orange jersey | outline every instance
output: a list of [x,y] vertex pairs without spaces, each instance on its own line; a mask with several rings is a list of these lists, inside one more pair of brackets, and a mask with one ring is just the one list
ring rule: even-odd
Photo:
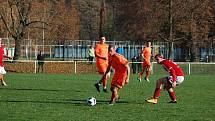
[[105,44],[98,43],[95,48],[95,55],[98,56],[100,56],[98,57],[96,57],[96,65],[98,69],[99,73],[104,74],[105,73],[108,66],[108,60],[106,60],[99,58],[99,57],[105,58],[108,59],[108,46],[109,45]]
[[145,47],[142,52],[144,57],[145,61],[150,63],[151,53],[151,47]]
[[115,73],[119,73],[127,71],[127,68],[125,67],[128,63],[128,61],[124,56],[117,53],[115,55],[111,56],[109,56],[109,65],[112,66],[115,71]]
[[115,71],[114,75],[112,79],[111,85],[113,86],[117,86],[118,88],[122,88],[124,85],[127,78],[127,70],[126,66],[128,63],[128,61],[124,56],[117,53],[115,55],[111,56],[109,56],[109,66],[112,66]]
[[[100,56],[98,57],[103,57],[108,58],[108,46],[109,45],[105,44],[98,43],[95,48],[95,55]],[[101,59],[97,57],[96,56],[97,61],[102,60],[104,59]]]

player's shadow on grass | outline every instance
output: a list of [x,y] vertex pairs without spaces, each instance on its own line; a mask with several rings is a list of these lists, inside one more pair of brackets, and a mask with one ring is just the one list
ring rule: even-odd
[[[46,104],[63,104],[67,105],[82,106],[87,106],[86,100],[69,99],[68,99],[64,100],[60,101],[62,100],[57,101],[53,100],[54,101],[50,100],[39,101],[35,100],[0,100],[0,102],[13,103],[31,103]],[[110,102],[107,100],[97,100],[97,104],[102,105],[106,105]],[[116,104],[119,103],[124,103],[122,104],[126,103],[130,103],[131,102],[123,101],[117,101]]]
[[26,88],[0,88],[0,89],[5,90],[15,90],[20,91],[18,90],[23,91],[67,91],[80,92],[84,92],[86,91],[72,90],[67,90],[53,89],[40,89]]
[[[109,100],[96,100],[97,104],[108,104],[109,102]],[[86,103],[86,100],[82,100],[72,99],[66,99],[66,101],[77,102],[82,102]],[[130,103],[127,101],[120,100],[115,103]]]
[[48,104],[62,104],[71,105],[72,104],[76,106],[81,106],[85,103],[81,102],[72,102],[58,101],[43,101],[29,100],[0,100],[0,102],[4,102],[11,103],[9,102],[14,103],[33,103]]

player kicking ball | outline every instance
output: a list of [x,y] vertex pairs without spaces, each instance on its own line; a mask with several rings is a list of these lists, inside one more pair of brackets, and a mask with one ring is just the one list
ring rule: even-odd
[[111,99],[109,103],[109,105],[113,105],[119,98],[119,90],[126,84],[128,84],[130,75],[130,69],[128,60],[122,55],[121,55],[117,53],[116,52],[114,47],[110,45],[108,48],[109,57],[108,62],[108,66],[107,70],[100,81],[101,83],[104,80],[110,71],[111,67],[115,70],[114,73],[111,83],[111,85],[110,89],[112,93]]
[[175,86],[181,84],[184,80],[184,73],[181,68],[180,68],[178,64],[175,63],[170,60],[164,59],[162,55],[161,54],[157,54],[155,57],[155,59],[157,62],[157,63],[162,65],[167,72],[171,75],[163,78],[158,79],[156,84],[156,88],[154,92],[153,98],[151,99],[145,100],[149,103],[157,104],[160,93],[162,89],[162,85],[164,85],[166,90],[167,90],[171,99],[170,103],[177,103],[176,96],[175,96],[173,88],[177,87]]

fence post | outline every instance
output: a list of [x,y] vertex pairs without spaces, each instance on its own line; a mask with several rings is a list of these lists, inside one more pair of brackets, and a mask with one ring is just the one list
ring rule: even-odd
[[34,73],[37,73],[37,60],[34,61],[35,68]]
[[76,61],[74,61],[75,65],[74,63],[75,67],[75,75],[77,72]]
[[188,73],[190,76],[191,70],[191,63],[189,61],[188,66]]
[[151,74],[153,74],[153,70],[154,62],[152,62],[151,69],[152,67]]

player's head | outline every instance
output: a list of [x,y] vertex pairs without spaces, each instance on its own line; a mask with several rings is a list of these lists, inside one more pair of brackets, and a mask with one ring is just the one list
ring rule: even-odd
[[108,50],[108,51],[111,56],[115,54],[116,52],[115,47],[113,45],[109,45]]
[[151,46],[151,41],[147,41],[146,46],[149,47]]
[[106,39],[103,35],[100,39],[101,44],[102,43],[105,43]]
[[164,59],[162,55],[160,54],[156,54],[155,57],[155,61],[156,59],[157,63],[161,64]]

